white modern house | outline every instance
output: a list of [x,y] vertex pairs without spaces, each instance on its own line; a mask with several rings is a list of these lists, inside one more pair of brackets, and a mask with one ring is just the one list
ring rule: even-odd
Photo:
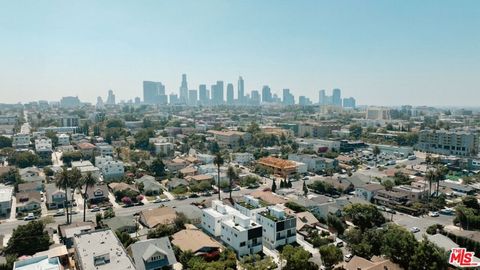
[[231,207],[225,204],[218,200],[213,200],[211,208],[204,209],[202,216],[202,222],[201,224],[203,229],[213,236],[217,237],[221,235],[221,223],[223,220],[230,219],[233,213],[238,212],[238,211]]
[[13,187],[5,186],[1,186],[0,189],[0,216],[6,216],[10,215],[12,202]]
[[232,215],[231,219],[226,219],[221,222],[221,240],[235,251],[239,257],[251,254],[255,254],[263,250],[262,241],[262,226],[253,220],[239,212],[237,212]]
[[257,213],[262,212],[266,210],[266,206],[258,199],[250,195],[245,195],[244,197],[244,201],[239,201],[235,203],[235,209],[239,211],[242,214],[249,217],[254,220],[256,220],[256,217]]
[[294,216],[287,215],[284,210],[276,206],[269,206],[265,211],[257,213],[257,217],[256,221],[263,227],[263,245],[270,249],[275,249],[282,246],[296,242],[296,217]]

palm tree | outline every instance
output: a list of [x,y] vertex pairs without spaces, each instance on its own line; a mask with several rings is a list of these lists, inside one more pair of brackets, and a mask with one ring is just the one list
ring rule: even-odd
[[67,224],[69,223],[68,206],[68,193],[67,191],[70,186],[70,174],[68,170],[65,167],[56,175],[55,180],[55,184],[57,188],[62,189],[65,191],[65,197],[64,206],[66,214],[67,220]]
[[[75,190],[78,188],[81,189],[82,179],[82,175],[79,169],[75,168],[73,168],[70,172],[70,183],[69,187],[72,188],[73,192],[72,193],[72,197],[69,205],[70,209],[70,215],[74,215],[72,210],[74,197]],[[70,218],[70,223],[72,220],[72,216]]]
[[429,184],[429,189],[428,200],[430,199],[431,193],[432,182],[436,179],[436,174],[434,170],[431,169],[426,172],[426,176],[425,177]]
[[445,166],[437,166],[436,169],[436,195],[438,198],[439,194],[439,189],[440,181],[444,179],[445,175],[447,174],[447,170]]
[[231,201],[232,199],[232,188],[233,178],[234,180],[237,176],[235,169],[231,166],[229,166],[227,171],[227,175],[229,179],[229,197]]
[[217,181],[218,195],[218,199],[221,200],[220,189],[220,167],[224,164],[224,160],[223,156],[219,153],[217,153],[213,161],[213,162],[217,167]]
[[94,178],[91,172],[88,172],[82,179],[82,183],[85,187],[84,194],[83,199],[84,197],[84,207],[83,220],[85,223],[86,219],[86,213],[88,194],[88,189],[89,187],[93,187],[96,183],[97,181],[95,177]]

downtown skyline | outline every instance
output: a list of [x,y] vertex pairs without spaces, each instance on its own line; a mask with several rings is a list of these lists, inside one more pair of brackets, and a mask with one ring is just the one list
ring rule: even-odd
[[0,103],[12,103],[39,100],[57,100],[66,95],[77,95],[83,100],[94,102],[99,93],[113,89],[119,101],[141,96],[143,80],[162,81],[168,93],[178,90],[178,74],[189,74],[191,90],[203,83],[208,85],[219,80],[234,83],[240,74],[245,80],[245,91],[260,90],[263,85],[269,85],[273,92],[280,96],[283,88],[288,88],[298,96],[304,95],[315,101],[319,90],[339,88],[348,96],[355,96],[360,104],[383,105],[444,105],[475,106],[480,96],[478,75],[480,71],[479,2],[467,0],[461,4],[445,2],[423,1],[382,2],[374,1],[354,2],[301,1],[294,4],[284,1],[181,1],[169,2],[145,1],[142,5],[109,1],[69,3],[54,1],[22,5],[17,2],[5,2],[0,13],[0,23],[5,26],[0,32],[4,38],[0,44],[0,69],[2,76],[0,83]]

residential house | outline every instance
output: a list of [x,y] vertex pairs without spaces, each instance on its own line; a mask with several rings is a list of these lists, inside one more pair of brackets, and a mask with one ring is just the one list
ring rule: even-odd
[[[222,245],[210,237],[202,231],[192,225],[187,225],[187,228],[176,233],[172,237],[172,244],[179,248],[182,252],[191,251],[195,256],[199,256],[204,257],[207,261],[218,257],[222,249]],[[193,238],[196,241],[192,241]]]
[[185,177],[185,181],[186,179],[189,183],[190,184],[199,184],[203,182],[205,182],[209,184],[211,184],[214,179],[215,178],[210,175],[206,175],[207,174],[203,175],[198,175]]
[[[48,209],[53,209],[64,208],[66,194],[64,190],[58,188],[55,184],[51,183],[46,185],[45,188],[46,205]],[[71,189],[67,189],[68,195],[69,200],[72,201],[73,200],[72,196]]]
[[97,143],[96,146],[96,153],[100,155],[101,156],[114,156],[115,152],[113,146],[112,146],[107,143]]
[[69,135],[62,133],[63,134],[58,134],[56,135],[58,139],[58,145],[62,146],[66,146],[70,145],[70,139]]
[[42,204],[41,196],[40,192],[25,192],[23,193],[17,193],[16,196],[16,211],[17,213],[22,212],[30,212],[32,211],[41,209],[41,202]]
[[73,243],[74,237],[74,236],[83,233],[96,230],[95,229],[95,224],[93,221],[89,221],[83,222],[78,221],[70,224],[66,224],[58,225],[58,230],[60,239],[63,244],[69,249],[73,246],[74,242]]
[[299,231],[300,231],[307,227],[313,228],[317,226],[320,222],[319,221],[311,212],[306,211],[304,212],[300,212],[295,214],[296,218],[296,230]]
[[156,238],[138,241],[132,244],[127,248],[127,252],[132,258],[135,265],[135,270],[146,270],[169,269],[173,269],[173,267],[177,262],[173,248],[168,237],[164,237],[160,238]]
[[19,174],[23,182],[35,182],[42,183],[45,181],[45,177],[43,175],[42,171],[36,167],[26,167],[28,168],[19,169]]
[[389,260],[378,256],[373,256],[370,260],[357,256],[353,256],[350,261],[342,264],[343,269],[350,270],[399,270],[403,269],[403,268]]
[[173,224],[175,219],[176,219],[177,215],[176,211],[172,208],[168,207],[159,207],[161,208],[150,209],[141,211],[139,215],[139,220],[141,224],[148,228],[153,228],[159,225],[160,224],[169,225]]
[[378,191],[383,190],[385,189],[383,185],[374,183],[370,183],[364,185],[355,187],[355,197],[360,198],[368,202],[371,202],[373,197],[375,196]]
[[221,220],[221,239],[224,243],[235,251],[239,257],[246,255],[259,253],[263,250],[262,241],[262,226],[255,221],[235,210],[230,219]]
[[113,231],[108,229],[109,230],[100,230],[82,233],[74,236],[75,260],[77,270],[109,269],[135,270],[135,266]]
[[137,228],[137,226],[136,219],[132,216],[115,216],[115,217],[104,219],[103,222],[106,225],[115,232],[117,231],[129,233],[135,233]]
[[145,175],[140,178],[135,180],[136,185],[139,186],[140,184],[143,186],[142,191],[145,194],[149,196],[153,195],[157,195],[161,193],[162,189],[162,185],[158,182],[156,181],[155,177],[149,175]]
[[96,148],[96,146],[90,143],[86,142],[81,142],[76,145],[78,150],[82,153],[84,157],[92,157]]
[[76,168],[81,172],[82,176],[84,176],[88,174],[86,173],[91,173],[93,177],[99,179],[101,174],[100,169],[96,167],[88,160],[82,160],[78,161],[75,161],[71,162],[71,164],[72,168]]
[[188,167],[183,168],[178,171],[184,176],[182,177],[192,176],[196,175],[197,171],[197,169],[196,168],[192,166],[188,166]]
[[26,182],[28,183],[24,183],[18,184],[18,192],[39,192],[43,191],[43,184],[40,182]]
[[291,244],[296,242],[296,217],[292,215],[288,215],[284,210],[276,206],[269,206],[266,210],[261,212],[257,213],[256,218],[256,222],[262,226],[263,230],[262,237],[263,235],[263,245],[270,249],[275,249],[284,245]]
[[13,191],[13,187],[5,186],[1,186],[0,189],[0,216],[9,216],[11,212],[12,200]]
[[[87,203],[90,204],[97,204],[109,200],[108,196],[109,194],[108,188],[106,184],[96,184],[93,186],[88,188],[87,191]],[[82,187],[82,190],[85,190],[85,187]]]
[[320,157],[316,155],[298,154],[290,154],[287,159],[294,161],[304,163],[307,165],[307,169],[308,171],[317,173],[320,172],[324,172],[328,170],[333,170],[337,168],[338,166],[338,161],[334,159],[332,159]]
[[168,191],[171,191],[176,188],[180,186],[185,186],[186,188],[189,184],[188,181],[182,178],[173,178],[169,180],[168,179],[167,186],[166,184]]
[[221,222],[224,220],[230,219],[233,214],[234,213],[239,211],[230,206],[225,204],[218,200],[213,200],[210,208],[203,209],[202,219],[201,224],[202,228],[208,233],[216,237],[220,236],[222,232],[221,226]]

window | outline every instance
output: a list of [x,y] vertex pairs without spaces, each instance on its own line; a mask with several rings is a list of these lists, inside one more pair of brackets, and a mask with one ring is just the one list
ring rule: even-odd
[[240,245],[240,247],[242,247],[246,245],[246,242],[241,242]]

